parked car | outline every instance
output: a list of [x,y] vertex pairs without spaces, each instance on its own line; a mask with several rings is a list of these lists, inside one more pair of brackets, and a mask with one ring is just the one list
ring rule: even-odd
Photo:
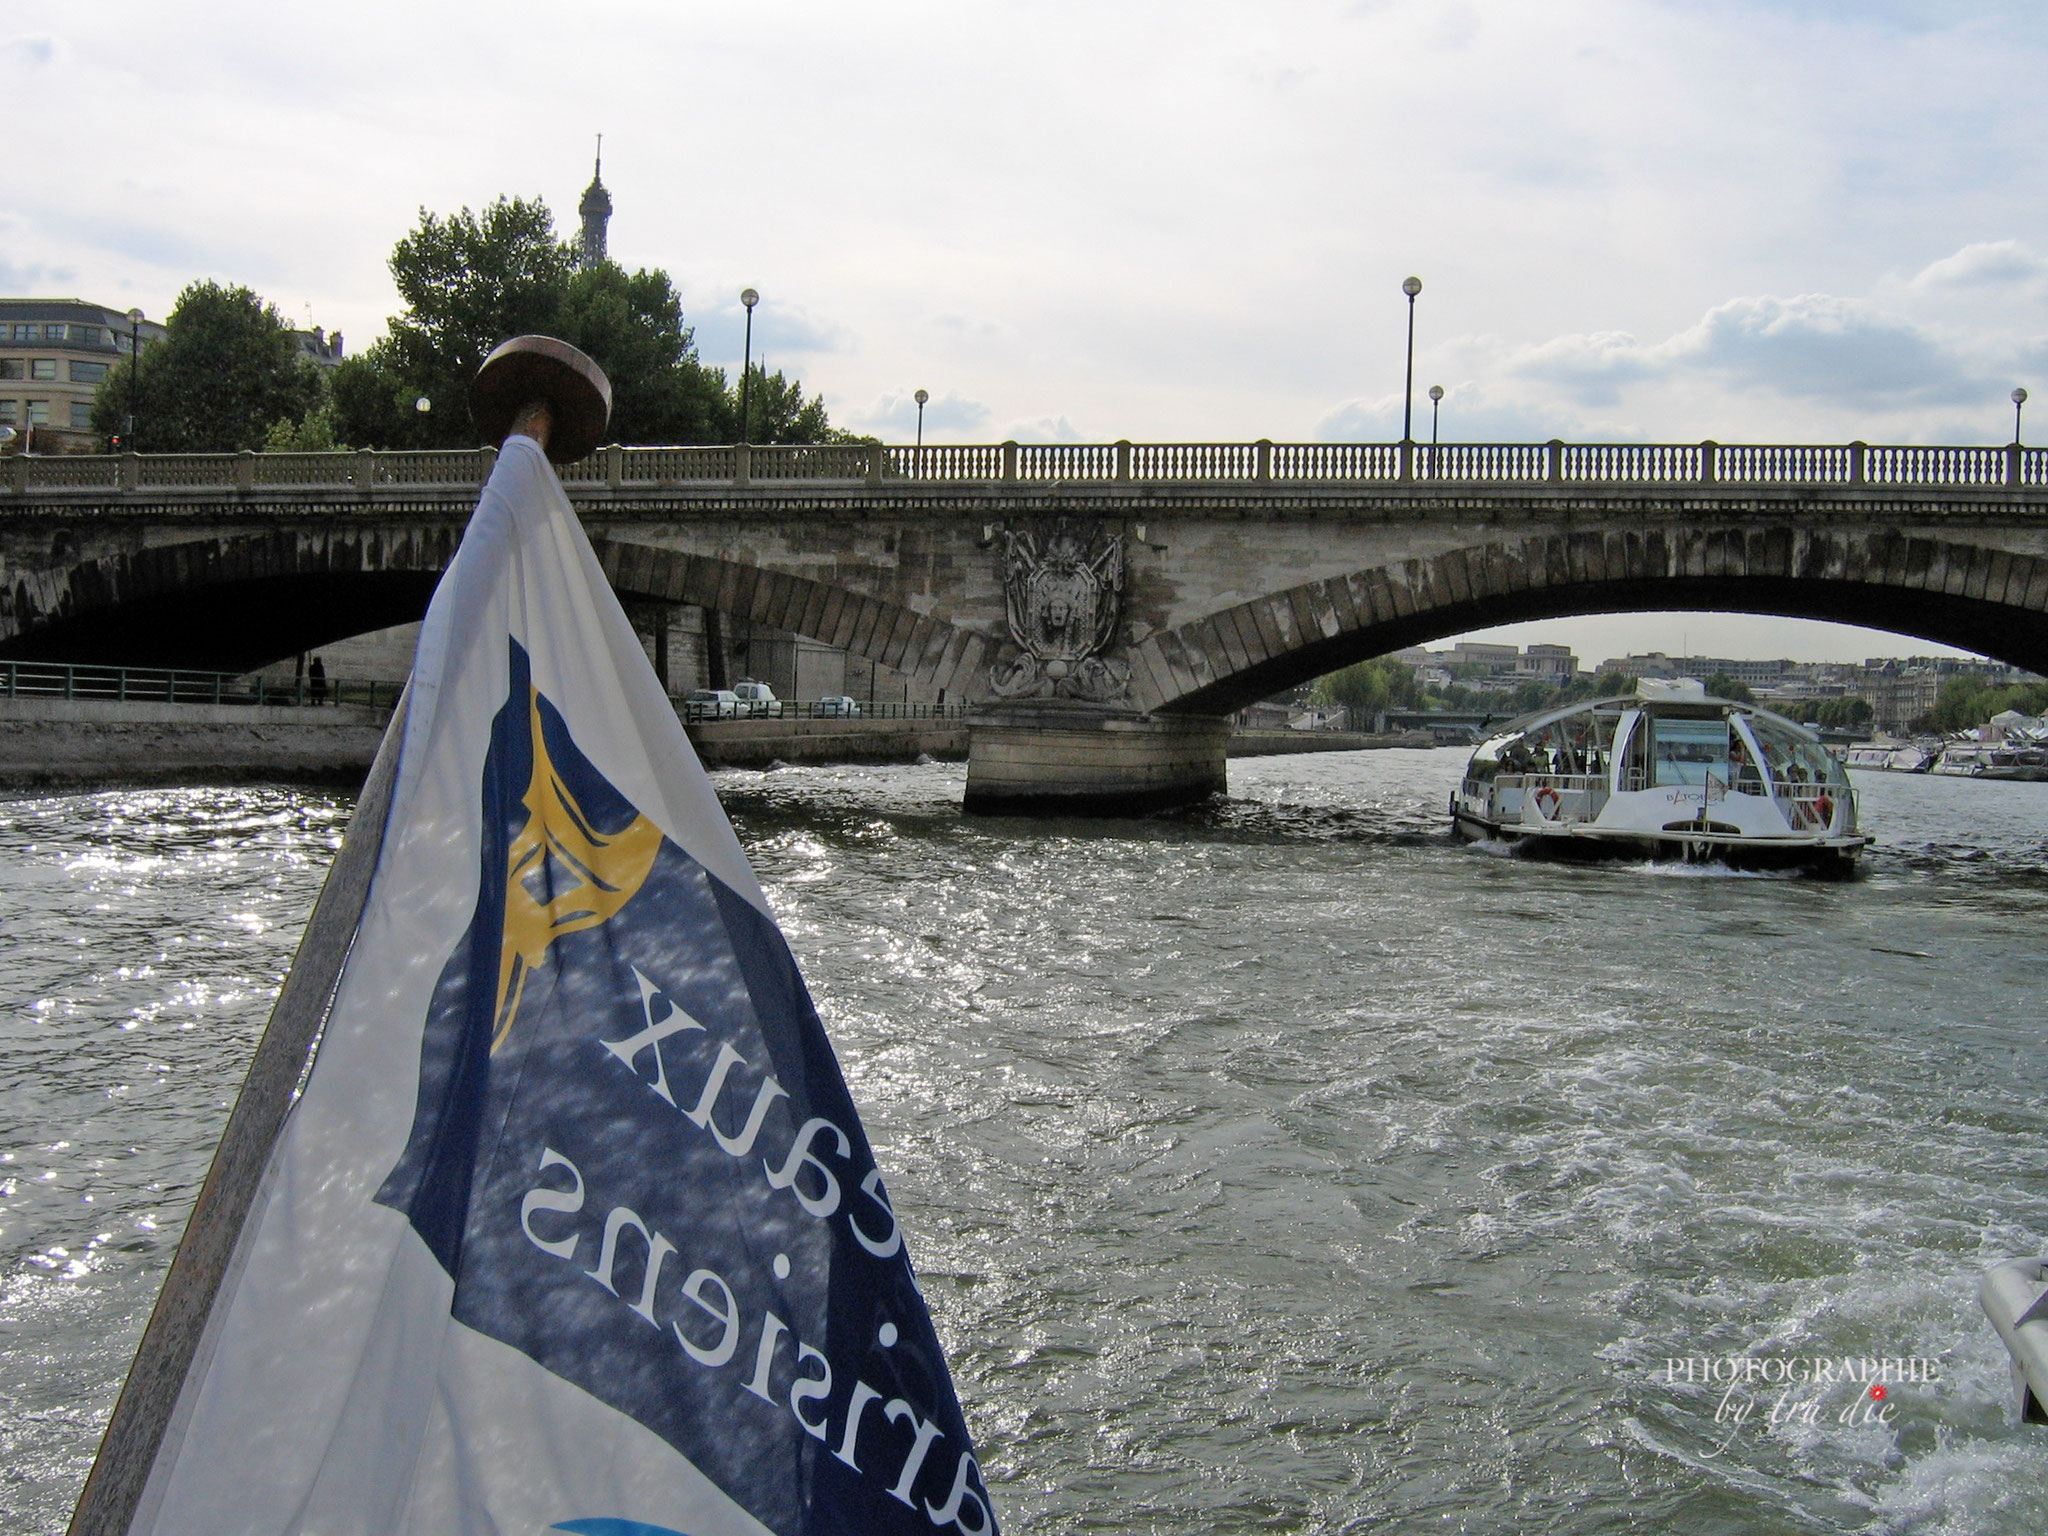
[[730,690],[715,690],[701,689],[690,692],[683,701],[683,717],[685,722],[737,718],[742,712],[741,702],[737,694]]
[[862,713],[857,701],[849,696],[841,695],[821,698],[816,705],[816,714],[821,717],[858,718]]
[[784,711],[782,702],[777,699],[769,685],[755,680],[742,680],[734,684],[732,692],[738,701],[740,716],[755,718],[780,718]]

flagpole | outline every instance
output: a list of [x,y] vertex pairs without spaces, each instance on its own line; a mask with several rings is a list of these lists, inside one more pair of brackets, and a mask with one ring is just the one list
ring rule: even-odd
[[329,1006],[370,889],[383,839],[408,709],[409,683],[389,721],[338,853],[328,873],[216,1151],[68,1528],[68,1536],[123,1536],[129,1530],[234,1251]]

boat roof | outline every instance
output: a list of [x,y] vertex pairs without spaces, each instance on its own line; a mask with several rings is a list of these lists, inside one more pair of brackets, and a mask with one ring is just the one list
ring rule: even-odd
[[1715,707],[1767,718],[1805,740],[1818,743],[1818,735],[1796,721],[1755,704],[1708,695],[1701,684],[1692,679],[1675,680],[1678,686],[1656,686],[1664,680],[1646,679],[1639,682],[1636,692],[1554,706],[1517,717],[1494,729],[1487,739],[1488,744],[1531,731],[1573,715],[1594,713],[1601,710],[1670,705]]

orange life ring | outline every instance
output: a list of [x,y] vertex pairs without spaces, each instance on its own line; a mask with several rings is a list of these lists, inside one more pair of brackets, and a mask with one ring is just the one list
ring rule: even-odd
[[1538,788],[1534,795],[1540,813],[1546,819],[1554,819],[1561,800],[1559,793],[1554,787],[1546,784]]

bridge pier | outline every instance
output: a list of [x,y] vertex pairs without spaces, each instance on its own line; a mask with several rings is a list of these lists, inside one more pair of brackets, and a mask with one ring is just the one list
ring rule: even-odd
[[969,768],[963,808],[973,814],[1128,815],[1197,802],[1226,790],[1226,756],[1232,723],[1225,717],[1149,715],[1126,709],[1051,698],[980,706],[969,716]]

